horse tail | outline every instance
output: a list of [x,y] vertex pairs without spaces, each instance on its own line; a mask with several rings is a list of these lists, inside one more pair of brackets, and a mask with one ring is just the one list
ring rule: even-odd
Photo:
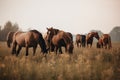
[[9,32],[7,35],[7,46],[10,48],[13,41],[13,36],[15,32]]

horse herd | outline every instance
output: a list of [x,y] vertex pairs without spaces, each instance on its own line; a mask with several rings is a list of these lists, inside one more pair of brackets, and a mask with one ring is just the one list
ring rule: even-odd
[[[70,32],[66,32],[58,29],[56,29],[52,27],[48,28],[47,29],[47,33],[45,37],[43,37],[41,33],[39,31],[35,30],[31,30],[27,32],[18,31],[16,32],[9,32],[7,36],[7,45],[10,49],[12,43],[12,54],[16,54],[14,55],[18,56],[23,46],[24,47],[26,48],[26,56],[28,56],[28,52],[30,47],[34,48],[33,49],[33,55],[35,55],[36,50],[38,43],[39,45],[42,53],[45,54],[49,52],[55,51],[56,55],[58,53],[63,53],[62,51],[62,47],[65,47],[65,51],[71,54],[72,52],[73,54],[74,44],[73,37],[71,33]],[[77,44],[77,47],[91,47],[93,42],[93,37],[95,37],[98,41],[96,45],[97,48],[104,48],[106,49],[108,45],[109,50],[112,46],[111,43],[111,39],[109,35],[107,34],[103,34],[100,38],[97,32],[91,32],[86,35],[82,35],[78,34],[76,35],[76,39],[75,43]]]

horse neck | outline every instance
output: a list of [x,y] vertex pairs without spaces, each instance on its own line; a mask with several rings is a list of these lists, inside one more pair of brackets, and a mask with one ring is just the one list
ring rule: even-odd
[[88,33],[87,39],[93,39],[94,35],[92,34],[93,35],[89,34]]
[[56,29],[54,29],[54,33],[55,35],[59,33],[60,30]]
[[52,35],[49,36],[51,36],[50,39],[51,41],[53,37],[53,36],[57,35],[60,31],[61,32],[60,30],[56,29],[54,29]]
[[94,38],[98,39],[97,40],[101,39],[98,37],[100,36]]

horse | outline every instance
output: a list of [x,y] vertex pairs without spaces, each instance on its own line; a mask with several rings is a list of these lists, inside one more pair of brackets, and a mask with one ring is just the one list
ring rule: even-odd
[[[38,43],[41,48],[41,52],[46,53],[47,53],[46,45],[44,40],[42,34],[36,30],[31,30],[27,32],[16,31],[18,32],[14,33],[13,38],[13,39],[12,54],[16,54],[17,57],[19,53],[23,46],[24,47],[26,48],[26,56],[28,56],[28,49],[31,47],[33,47],[33,55],[35,55],[36,50]],[[18,49],[16,53],[16,47],[18,44]]]
[[108,47],[108,49],[112,48],[111,39],[110,35],[108,34],[103,34],[100,38],[97,43],[97,48],[103,48],[107,49]]
[[[49,52],[52,51],[54,51],[55,46],[51,43],[53,36],[57,34],[60,30],[58,29],[56,29],[52,27],[50,28],[46,28],[47,30],[47,34],[45,39],[46,43],[47,44],[49,48]],[[60,50],[60,52],[61,52],[61,51]]]
[[[56,48],[55,50],[56,50],[56,53],[57,53],[57,50],[59,49],[59,52],[62,53],[61,47],[65,47],[66,52],[72,53],[73,49],[71,49],[72,51],[68,50],[73,47],[73,37],[72,37],[72,34],[70,32],[65,32],[57,29],[54,29],[54,28],[47,28],[48,32],[47,33],[48,33],[48,41],[50,41],[50,45],[55,47],[54,48]],[[54,49],[53,49],[54,50]]]
[[86,35],[86,41],[87,47],[90,45],[91,48],[93,41],[93,37],[94,37],[98,40],[99,40],[99,36],[97,32],[91,32]]
[[76,41],[75,41],[77,45],[77,47],[82,47],[80,46],[85,47],[86,41],[86,36],[84,35],[77,34],[76,37]]
[[7,35],[7,46],[10,48],[13,41],[13,36],[15,32],[9,32]]
[[[56,49],[55,50],[57,55],[57,50],[60,49],[61,49],[62,46],[65,47],[66,52],[71,53],[73,53],[73,42],[67,33],[63,31],[61,31],[56,35],[54,35],[52,39],[52,43],[55,47]],[[62,51],[62,50],[58,50],[61,51]],[[61,52],[61,53],[62,53],[63,52]]]

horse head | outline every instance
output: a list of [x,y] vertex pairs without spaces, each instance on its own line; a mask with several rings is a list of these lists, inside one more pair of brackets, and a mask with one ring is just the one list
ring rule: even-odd
[[99,40],[99,36],[97,32],[93,32],[94,37],[98,40]]
[[69,53],[73,53],[73,50],[74,46],[72,41],[67,45],[67,49]]
[[47,40],[50,42],[52,40],[53,36],[57,34],[59,31],[59,29],[54,29],[52,26],[51,28],[47,28]]

